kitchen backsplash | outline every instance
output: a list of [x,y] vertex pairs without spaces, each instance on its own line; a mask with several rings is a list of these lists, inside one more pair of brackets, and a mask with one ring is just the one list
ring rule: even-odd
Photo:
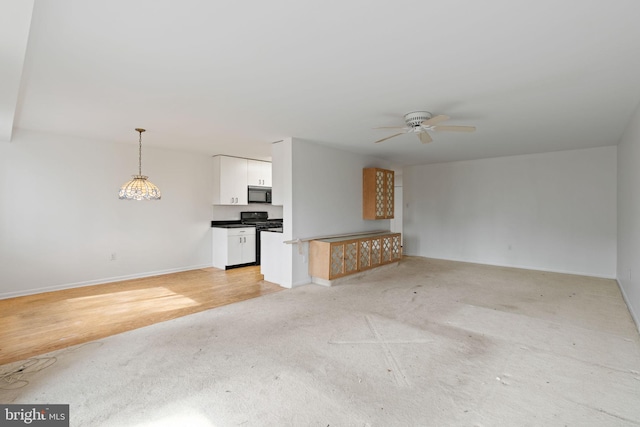
[[250,205],[240,206],[212,205],[213,211],[213,215],[212,220],[240,220],[240,212],[245,211],[265,211],[269,213],[269,218],[283,218],[283,206],[276,206],[268,204],[248,204]]

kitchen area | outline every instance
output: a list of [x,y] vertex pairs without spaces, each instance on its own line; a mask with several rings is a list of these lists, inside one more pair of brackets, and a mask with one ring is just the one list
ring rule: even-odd
[[266,161],[219,155],[213,157],[214,183],[212,233],[212,263],[214,268],[227,269],[259,265],[266,281],[270,277],[269,266],[265,264],[265,256],[268,265],[275,262],[269,259],[270,249],[274,244],[282,245],[283,219],[281,206],[273,204],[272,182],[272,170],[271,163]]
[[[327,286],[380,267],[396,265],[402,256],[402,234],[391,223],[395,216],[395,204],[402,198],[395,195],[395,171],[377,166],[374,161],[356,155],[348,156],[341,152],[296,140],[296,159],[305,160],[295,169],[305,172],[293,178],[291,156],[293,139],[272,145],[274,168],[270,162],[221,155],[213,157],[214,185],[212,232],[213,266],[223,270],[258,265],[264,280],[288,288],[309,282]],[[294,225],[292,211],[298,215]]]

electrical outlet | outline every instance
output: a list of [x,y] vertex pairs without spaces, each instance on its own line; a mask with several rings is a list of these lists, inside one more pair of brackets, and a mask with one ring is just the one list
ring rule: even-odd
[[117,259],[117,255],[114,251],[113,253],[111,253],[110,259],[111,261],[115,261]]

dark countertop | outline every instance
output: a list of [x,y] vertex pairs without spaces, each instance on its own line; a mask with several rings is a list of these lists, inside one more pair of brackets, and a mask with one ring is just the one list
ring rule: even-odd
[[251,227],[255,227],[254,225],[246,224],[242,224],[240,220],[223,220],[221,221],[211,221],[211,227],[220,228],[236,228]]
[[255,225],[245,224],[222,224],[218,225],[212,225],[213,228],[243,228],[254,227],[255,229]]
[[[244,224],[239,220],[211,220],[211,227],[216,228],[233,228],[252,227],[256,226],[252,224]],[[282,232],[282,227],[276,227],[274,228],[268,229],[265,231],[278,232]],[[269,219],[269,221],[282,221],[282,219]]]

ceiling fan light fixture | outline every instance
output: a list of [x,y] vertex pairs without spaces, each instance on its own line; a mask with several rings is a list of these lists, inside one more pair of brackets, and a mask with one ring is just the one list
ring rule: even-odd
[[416,127],[420,126],[423,122],[432,118],[434,116],[430,112],[424,111],[415,111],[417,112],[412,112],[405,114],[404,119],[408,127]]
[[411,133],[416,134],[422,143],[428,143],[433,141],[427,131],[444,131],[467,132],[473,132],[476,128],[473,126],[443,126],[439,124],[451,118],[445,115],[434,115],[427,111],[416,111],[403,115],[407,127],[380,127],[374,129],[398,129],[400,132],[374,142],[379,143],[403,134]]
[[124,200],[161,200],[161,193],[157,186],[156,186],[148,180],[148,176],[141,175],[141,155],[142,149],[141,136],[145,129],[139,128],[134,129],[139,133],[139,170],[137,175],[132,175],[133,179],[122,185],[119,192],[119,199]]

